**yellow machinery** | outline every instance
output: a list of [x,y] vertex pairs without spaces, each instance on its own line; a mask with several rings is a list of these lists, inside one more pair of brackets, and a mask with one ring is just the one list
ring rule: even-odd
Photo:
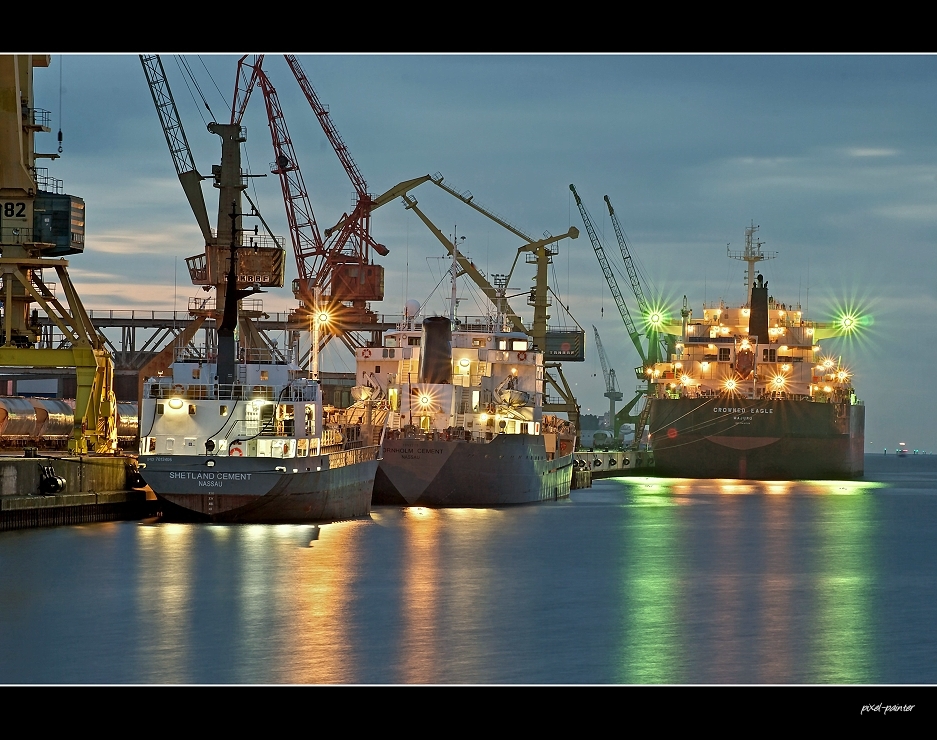
[[[116,401],[113,389],[114,365],[103,339],[94,328],[69,277],[64,256],[83,252],[84,246],[84,201],[62,192],[62,182],[48,176],[47,169],[35,165],[40,158],[58,158],[58,154],[36,154],[33,144],[36,132],[50,132],[50,113],[33,107],[33,69],[50,65],[49,55],[0,55],[0,258],[0,304],[3,310],[0,325],[0,367],[75,368],[77,379],[75,421],[68,448],[75,453],[112,453],[117,451]],[[45,312],[55,329],[45,337],[39,321],[39,309]],[[58,297],[50,277],[54,276],[63,295]]]

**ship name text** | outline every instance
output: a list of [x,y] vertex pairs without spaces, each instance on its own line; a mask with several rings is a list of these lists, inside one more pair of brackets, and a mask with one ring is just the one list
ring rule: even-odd
[[169,474],[170,479],[203,480],[242,480],[246,481],[251,479],[251,473],[224,473],[179,471],[171,471]]
[[737,408],[717,407],[713,409],[713,413],[725,413],[729,414],[738,413],[765,414],[774,414],[774,408]]
[[422,448],[385,447],[385,452],[394,453],[403,453],[438,454],[442,454],[442,449]]

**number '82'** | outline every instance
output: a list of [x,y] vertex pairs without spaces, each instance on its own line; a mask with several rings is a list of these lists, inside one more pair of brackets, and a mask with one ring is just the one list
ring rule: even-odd
[[3,202],[3,216],[9,218],[24,218],[26,214],[26,203],[22,202]]

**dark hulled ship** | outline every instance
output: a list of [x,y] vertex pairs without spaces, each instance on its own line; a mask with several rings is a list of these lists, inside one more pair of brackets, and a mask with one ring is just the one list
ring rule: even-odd
[[824,355],[818,341],[854,330],[856,321],[848,316],[837,324],[822,324],[806,319],[800,305],[781,303],[769,294],[768,283],[754,270],[756,263],[775,255],[764,253],[754,237],[757,226],[746,229],[745,251],[728,255],[748,262],[749,302],[732,308],[723,303],[704,306],[702,317],[697,319],[685,307],[679,340],[667,361],[645,368],[651,381],[649,435],[657,475],[680,477],[755,478],[765,479],[852,478],[863,476],[865,408],[854,389],[852,372],[836,357]]

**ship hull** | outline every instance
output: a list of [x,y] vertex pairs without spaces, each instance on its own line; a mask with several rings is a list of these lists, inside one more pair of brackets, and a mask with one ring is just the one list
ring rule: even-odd
[[200,521],[259,523],[321,523],[367,516],[370,512],[371,496],[378,463],[378,448],[373,447],[336,453],[315,458],[259,458],[156,455],[140,457],[144,479],[171,514]]
[[433,440],[399,439],[385,442],[383,456],[376,475],[372,502],[376,505],[398,505],[440,507],[488,507],[531,503],[568,497],[573,472],[573,454],[547,459],[543,437],[531,435],[497,435],[492,441],[484,443],[459,440]]
[[656,475],[697,478],[787,479],[845,479],[863,477],[865,406],[788,400],[754,400],[720,397],[701,399],[652,399],[649,423]]

